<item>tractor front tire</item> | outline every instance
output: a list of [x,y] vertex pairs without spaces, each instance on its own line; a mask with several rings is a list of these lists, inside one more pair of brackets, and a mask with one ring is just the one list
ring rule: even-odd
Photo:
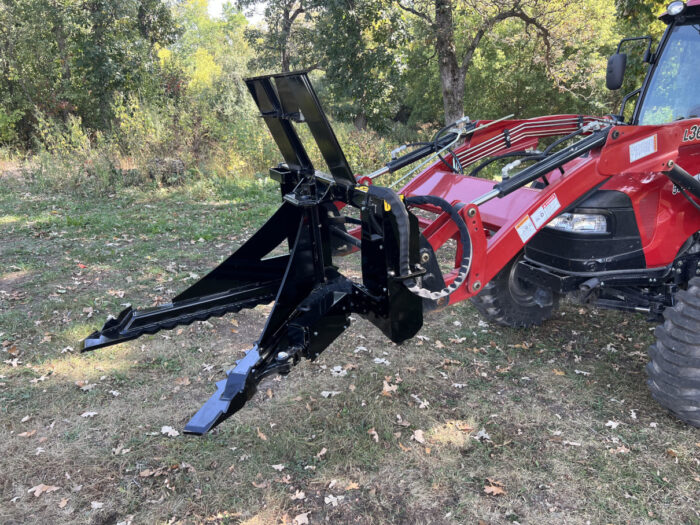
[[550,290],[541,289],[530,283],[518,278],[517,271],[522,255],[518,255],[507,265],[484,287],[480,293],[471,299],[472,303],[483,317],[490,322],[505,326],[516,328],[525,328],[538,325],[549,319],[557,308],[560,298],[558,294]]
[[646,368],[648,376],[647,383],[653,398],[679,419],[695,427],[700,427],[700,278],[691,278],[687,290],[679,290],[675,295],[675,306],[664,310],[664,323],[658,326],[655,331],[656,342],[649,349],[650,360]]

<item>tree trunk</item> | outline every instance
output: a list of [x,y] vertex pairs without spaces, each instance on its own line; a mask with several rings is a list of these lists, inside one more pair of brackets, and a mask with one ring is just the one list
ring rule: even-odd
[[283,18],[282,22],[280,48],[281,46],[281,64],[282,72],[289,72],[290,70],[289,49],[288,51],[289,44],[289,40],[291,32],[292,22],[290,15],[290,8],[285,7],[283,14]]
[[452,7],[451,0],[435,0],[435,13],[436,45],[438,57],[443,101],[446,125],[451,123],[464,116],[464,107],[463,102],[465,87],[465,77],[457,59],[455,44]]

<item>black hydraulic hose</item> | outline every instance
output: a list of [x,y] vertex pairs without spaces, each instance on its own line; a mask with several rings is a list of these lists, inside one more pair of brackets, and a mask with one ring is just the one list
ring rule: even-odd
[[468,229],[466,224],[456,208],[440,197],[429,195],[424,196],[419,196],[409,197],[405,199],[407,205],[430,205],[440,208],[443,212],[448,213],[451,219],[457,227],[460,235],[460,240],[462,247],[462,258],[457,276],[451,285],[439,291],[433,292],[419,286],[414,279],[406,281],[406,285],[411,292],[424,298],[434,300],[449,296],[455,291],[464,283],[468,276],[471,262],[471,241]]
[[454,133],[450,133],[441,138],[417,148],[414,150],[398,158],[393,160],[386,164],[386,167],[390,174],[413,163],[450,145],[458,136]]
[[[421,196],[409,197],[405,199],[405,204],[395,192],[389,188],[372,185],[368,191],[370,196],[383,200],[389,204],[397,224],[399,248],[399,278],[405,277],[404,283],[410,291],[424,298],[435,300],[452,294],[467,278],[470,266],[471,256],[471,242],[467,226],[457,209],[441,198],[436,196]],[[457,278],[450,286],[436,292],[431,291],[419,286],[414,278],[409,277],[413,272],[410,266],[409,248],[410,236],[410,223],[408,211],[405,205],[429,205],[437,207],[449,214],[451,219],[458,228],[463,249],[463,255]]]
[[683,196],[687,199],[689,203],[695,207],[699,212],[700,210],[700,204],[699,204],[689,196],[686,190],[679,186],[679,190]]
[[672,161],[669,161],[669,166],[671,169],[663,172],[675,185],[682,189],[688,190],[696,197],[700,198],[700,182],[691,175],[685,170]]
[[579,135],[583,132],[583,128],[581,128],[570,134],[560,138],[556,140],[551,144],[544,150],[543,155],[549,155],[552,151],[555,148],[559,145]]
[[382,186],[371,185],[368,190],[368,194],[373,197],[380,199],[388,203],[396,220],[398,232],[399,252],[399,271],[401,275],[407,275],[411,274],[409,255],[410,225],[408,212],[404,204],[401,200],[397,193],[390,189]]
[[469,173],[469,176],[475,177],[482,170],[492,163],[505,158],[516,157],[531,157],[527,160],[540,160],[544,158],[544,154],[540,152],[530,152],[523,150],[518,151],[510,152],[499,155],[486,160],[480,164]]
[[503,197],[532,182],[540,178],[555,169],[559,168],[568,162],[578,157],[585,153],[603,145],[606,142],[609,129],[605,128],[594,132],[589,136],[574,144],[552,154],[535,164],[524,169],[514,176],[494,186],[494,190],[498,190],[498,197]]

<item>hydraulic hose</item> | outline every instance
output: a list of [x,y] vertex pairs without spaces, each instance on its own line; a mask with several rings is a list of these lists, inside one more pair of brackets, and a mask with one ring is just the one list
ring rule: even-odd
[[439,291],[432,291],[418,285],[417,281],[411,277],[406,277],[404,283],[411,292],[425,299],[436,300],[450,295],[463,284],[467,278],[471,264],[472,248],[468,229],[458,210],[442,198],[435,196],[418,196],[405,198],[405,204],[394,191],[388,188],[373,185],[369,187],[369,194],[374,197],[386,201],[390,206],[397,223],[399,248],[399,268],[400,276],[409,276],[413,273],[410,264],[409,252],[410,230],[410,223],[408,211],[405,205],[431,205],[439,208],[444,212],[449,214],[451,219],[458,228],[463,249],[463,257],[459,268],[457,277],[451,285]]
[[451,219],[457,227],[460,235],[460,240],[463,248],[462,253],[463,254],[457,276],[452,284],[436,292],[420,287],[414,279],[407,280],[405,283],[408,289],[413,293],[425,299],[436,300],[449,296],[455,291],[466,281],[470,269],[472,253],[472,247],[468,229],[462,217],[456,208],[440,197],[427,195],[429,196],[418,196],[406,198],[406,205],[430,205],[438,207],[444,212],[449,214]]

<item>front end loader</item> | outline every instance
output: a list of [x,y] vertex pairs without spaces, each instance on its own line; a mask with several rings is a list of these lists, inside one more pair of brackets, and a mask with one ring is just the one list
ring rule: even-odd
[[[618,116],[557,115],[527,119],[471,120],[466,117],[440,130],[431,141],[398,149],[386,165],[363,176],[354,176],[306,73],[298,72],[249,78],[245,82],[285,161],[269,172],[279,184],[283,201],[279,209],[245,244],[202,279],[164,305],[144,310],[126,309],[83,341],[84,352],[263,304],[274,303],[261,336],[217,385],[216,391],[185,427],[186,433],[203,434],[243,407],[265,376],[288,373],[303,358],[313,360],[348,328],[351,313],[365,317],[397,345],[414,336],[421,328],[425,314],[469,298],[489,321],[522,328],[546,321],[565,294],[604,307],[644,313],[651,319],[665,318],[650,353],[649,382],[653,397],[682,420],[700,427],[700,277],[700,180],[690,174],[700,172],[700,0],[672,3],[662,18],[669,26],[654,54],[648,36],[630,40],[649,41],[645,60],[651,65],[642,87],[626,97]],[[313,165],[296,129],[306,124],[328,168],[325,173]],[[608,64],[608,88],[620,89],[627,57],[618,50]],[[362,279],[353,281],[339,270],[338,258],[360,251]],[[451,243],[456,246],[453,268],[443,272],[439,255]],[[391,187],[380,186],[378,179],[400,171],[405,174]],[[625,105],[634,95],[639,97],[631,120],[625,123]],[[501,165],[499,179],[479,177]],[[282,245],[285,255],[271,255]]]

